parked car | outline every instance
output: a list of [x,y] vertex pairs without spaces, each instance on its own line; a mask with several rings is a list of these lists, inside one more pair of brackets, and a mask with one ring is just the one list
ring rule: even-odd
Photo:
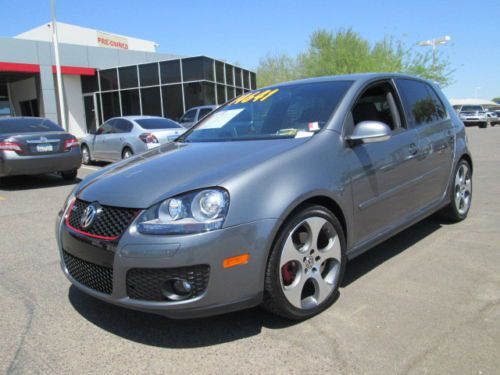
[[89,164],[96,160],[112,162],[128,158],[135,154],[141,153],[173,140],[183,133],[185,129],[175,121],[161,117],[151,116],[126,116],[112,118],[108,120],[99,127],[96,132],[88,135],[81,140],[82,157],[84,164]]
[[204,117],[210,113],[218,107],[215,105],[207,105],[205,106],[194,107],[188,110],[183,114],[179,120],[180,124],[187,129],[191,128],[195,124]]
[[463,105],[460,110],[459,116],[466,126],[471,125],[477,125],[481,128],[487,128],[488,124],[493,125],[500,124],[500,120],[497,115],[495,111],[490,111],[487,107],[480,105]]
[[472,199],[472,161],[463,124],[439,88],[433,83],[406,75],[386,74],[362,74],[311,79],[282,84],[254,91],[237,98],[210,114],[174,142],[108,167],[87,178],[71,193],[59,215],[57,234],[63,272],[76,287],[97,298],[122,306],[178,318],[202,316],[247,308],[261,304],[272,312],[291,319],[305,319],[324,310],[334,302],[348,261],[413,224],[438,211],[450,221],[461,221],[467,217]]
[[76,178],[78,170],[81,164],[81,156],[80,149],[77,139],[72,135],[66,132],[59,126],[47,118],[27,117],[6,117],[0,119],[0,177],[16,175],[31,175],[57,172],[66,180],[72,180]]

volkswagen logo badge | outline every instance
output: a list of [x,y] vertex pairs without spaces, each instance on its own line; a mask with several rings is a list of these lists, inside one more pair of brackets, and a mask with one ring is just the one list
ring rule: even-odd
[[48,138],[47,138],[43,136],[40,137],[40,142],[44,143],[42,142],[48,142]]
[[80,220],[80,224],[81,228],[86,229],[90,228],[94,223],[96,219],[100,213],[102,209],[98,203],[93,203],[88,206],[85,209],[82,215]]

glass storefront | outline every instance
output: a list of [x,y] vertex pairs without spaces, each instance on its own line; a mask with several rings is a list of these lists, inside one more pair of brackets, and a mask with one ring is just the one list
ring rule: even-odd
[[111,117],[133,115],[154,115],[177,119],[187,110],[193,107],[203,105],[222,104],[238,95],[256,88],[256,77],[255,73],[224,62],[201,56],[99,70],[96,76],[82,76],[82,89],[84,97],[87,129],[91,130]]

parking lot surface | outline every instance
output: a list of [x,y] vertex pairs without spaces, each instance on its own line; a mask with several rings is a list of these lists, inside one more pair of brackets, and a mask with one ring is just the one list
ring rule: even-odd
[[[235,374],[246,373],[301,374],[318,373],[369,374],[416,373],[445,374],[498,374],[500,364],[500,127],[483,129],[467,128],[474,159],[474,187],[472,208],[467,221],[451,225],[434,218],[427,219],[349,263],[339,300],[325,312],[305,322],[289,322],[273,316],[259,308],[205,319],[178,321],[112,306],[87,296],[71,286],[61,272],[54,234],[55,217],[72,186],[54,176],[9,178],[0,183],[0,371],[11,374],[24,373],[163,373]],[[80,178],[93,172],[85,166],[79,172]]]

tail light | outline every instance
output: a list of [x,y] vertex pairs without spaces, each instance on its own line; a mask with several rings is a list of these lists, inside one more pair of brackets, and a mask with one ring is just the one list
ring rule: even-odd
[[22,153],[23,151],[21,145],[15,142],[5,141],[0,141],[0,150],[5,151],[14,151],[18,153]]
[[70,138],[72,139],[65,140],[64,143],[64,149],[65,151],[69,151],[71,148],[78,147],[79,145],[78,140],[74,138]]
[[159,143],[159,142],[155,135],[151,133],[144,133],[139,136],[139,139],[145,143]]

